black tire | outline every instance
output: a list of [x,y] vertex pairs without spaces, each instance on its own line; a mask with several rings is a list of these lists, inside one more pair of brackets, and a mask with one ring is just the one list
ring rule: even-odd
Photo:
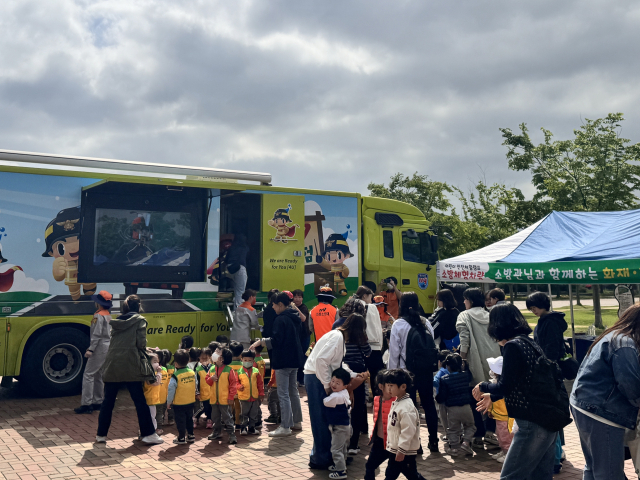
[[44,397],[54,397],[76,395],[81,391],[84,368],[86,361],[84,354],[89,345],[89,336],[79,329],[68,327],[54,327],[43,332],[33,341],[23,355],[23,361],[21,369],[21,382],[36,395]]

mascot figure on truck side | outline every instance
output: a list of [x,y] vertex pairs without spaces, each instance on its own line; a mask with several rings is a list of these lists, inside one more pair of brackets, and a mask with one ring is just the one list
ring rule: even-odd
[[47,226],[45,233],[46,250],[41,256],[54,258],[52,273],[55,280],[59,282],[63,281],[68,287],[71,298],[75,301],[80,300],[82,288],[86,296],[94,295],[98,286],[94,283],[81,284],[77,282],[79,253],[79,237],[82,224],[79,206],[61,210],[57,215]]
[[317,255],[316,262],[322,267],[333,274],[333,281],[336,292],[341,296],[347,296],[347,291],[345,283],[345,279],[349,277],[349,268],[343,263],[352,256],[347,242],[348,232],[344,234],[338,234],[334,233],[329,236],[324,245],[324,255]]

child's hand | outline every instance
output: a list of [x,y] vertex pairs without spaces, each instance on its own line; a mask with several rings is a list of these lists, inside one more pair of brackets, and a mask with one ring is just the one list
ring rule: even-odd
[[168,404],[167,405],[167,410],[170,410],[172,406],[172,404],[170,403]]
[[199,393],[197,396],[196,394],[196,400],[199,401],[201,400]]
[[244,391],[245,388],[243,384],[239,384],[239,386],[237,388],[238,391]]
[[404,460],[405,456],[403,453],[398,452],[396,455],[395,460],[397,462],[402,462]]
[[258,403],[261,404],[263,403],[264,397],[265,396],[259,396],[258,399]]
[[215,375],[211,375],[209,378],[214,382],[218,381],[218,376],[214,374]]
[[92,356],[92,352],[88,350],[87,350],[84,355],[85,358],[90,358]]

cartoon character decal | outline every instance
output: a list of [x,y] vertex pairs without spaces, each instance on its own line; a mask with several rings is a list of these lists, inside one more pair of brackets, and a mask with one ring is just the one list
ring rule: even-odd
[[82,288],[85,295],[93,295],[97,287],[96,283],[89,283],[81,284],[77,282],[79,249],[79,237],[81,228],[80,213],[80,206],[60,210],[57,215],[47,226],[45,232],[46,251],[41,256],[54,258],[52,273],[55,280],[59,282],[63,281],[68,286],[71,297],[75,301],[80,299]]
[[349,231],[342,234],[333,233],[327,239],[324,246],[324,255],[317,255],[316,260],[319,265],[333,274],[334,289],[340,296],[347,296],[347,290],[344,280],[349,276],[349,268],[343,263],[352,256],[347,240]]
[[20,266],[9,264],[7,259],[2,255],[2,246],[0,243],[0,292],[8,292],[12,287],[14,283],[14,275],[16,271],[22,271],[22,268]]
[[287,208],[277,209],[272,220],[268,220],[268,225],[276,229],[276,233],[275,237],[271,239],[273,241],[287,243],[290,241],[296,241],[297,239],[293,238],[299,225],[292,223],[289,213],[293,207],[289,203]]

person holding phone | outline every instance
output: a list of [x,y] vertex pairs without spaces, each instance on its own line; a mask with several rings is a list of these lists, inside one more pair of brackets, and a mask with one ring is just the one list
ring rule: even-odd
[[399,310],[399,303],[402,293],[397,287],[397,279],[394,277],[389,277],[384,279],[383,279],[377,287],[376,295],[379,295],[383,297],[384,301],[387,305],[387,314],[394,318],[398,318]]

